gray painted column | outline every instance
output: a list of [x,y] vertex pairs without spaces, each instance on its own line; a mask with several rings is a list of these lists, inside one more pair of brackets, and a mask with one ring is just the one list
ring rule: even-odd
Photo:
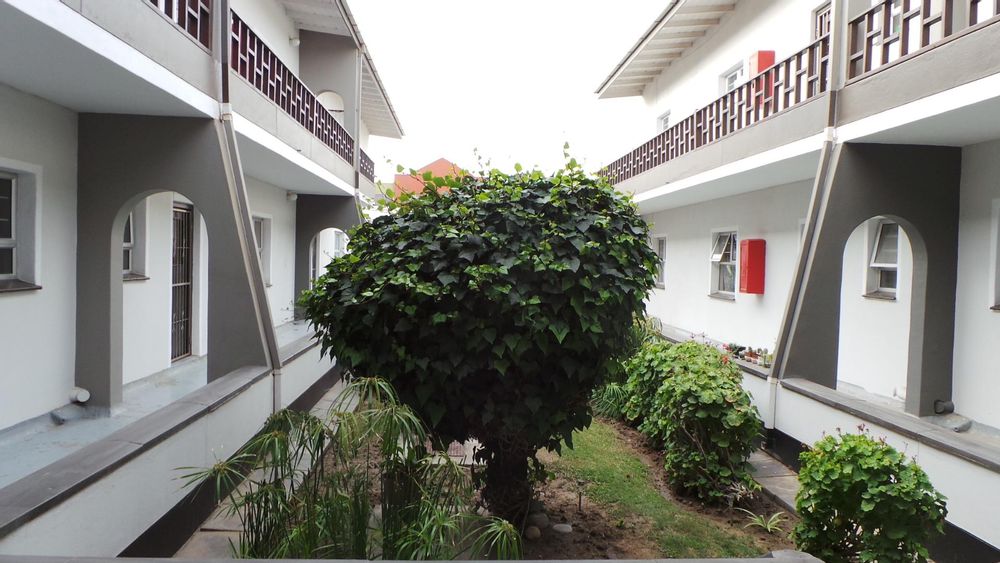
[[807,258],[797,305],[793,313],[782,376],[804,378],[831,388],[836,388],[838,363],[840,306],[844,248],[854,229],[872,217],[883,216],[897,221],[910,239],[913,252],[913,273],[906,411],[920,416],[933,414],[935,400],[951,400],[951,382],[954,330],[954,307],[957,272],[959,195],[961,150],[957,148],[901,145],[848,144],[838,146],[834,151],[831,176],[827,179],[814,240]]
[[360,223],[356,200],[346,196],[303,195],[298,196],[296,203],[295,273],[295,291],[296,297],[309,287],[309,265],[310,261],[309,250],[312,239],[323,230],[329,228],[336,228],[346,231]]
[[344,103],[344,127],[354,138],[357,145],[358,137],[360,106],[360,89],[355,87],[360,75],[358,48],[352,38],[304,30],[300,30],[300,79],[314,92],[319,94],[325,91],[333,91],[340,95]]
[[209,236],[208,297],[208,379],[214,380],[242,366],[268,365],[260,309],[256,306],[251,277],[251,252],[241,232],[237,187],[227,158],[221,124],[209,119],[91,114],[79,115],[77,317],[76,384],[92,391],[91,406],[103,410],[121,401],[123,319],[120,233],[129,209],[148,195],[165,191],[178,192],[191,200],[204,218]]

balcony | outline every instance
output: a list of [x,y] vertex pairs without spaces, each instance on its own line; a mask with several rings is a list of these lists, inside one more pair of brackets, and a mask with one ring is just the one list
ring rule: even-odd
[[[848,79],[853,80],[867,75],[881,68],[913,56],[951,36],[956,23],[955,2],[951,0],[928,2],[913,0],[883,0],[870,9],[851,20],[849,24],[849,50]],[[969,0],[966,6],[968,27],[973,28],[980,24],[985,24],[1000,14],[1000,0]]]
[[212,49],[211,36],[211,17],[212,11],[211,0],[147,0],[172,21],[207,49]]
[[234,11],[232,15],[230,63],[233,70],[295,121],[337,154],[346,162],[353,164],[355,141],[301,80],[292,73],[288,68]]
[[362,176],[373,182],[375,181],[374,162],[364,150],[360,148],[359,163],[359,170]]
[[815,98],[829,90],[830,76],[830,38],[829,33],[787,59],[776,64],[679,122],[615,161],[602,170],[602,174],[616,185],[693,151],[709,145]]

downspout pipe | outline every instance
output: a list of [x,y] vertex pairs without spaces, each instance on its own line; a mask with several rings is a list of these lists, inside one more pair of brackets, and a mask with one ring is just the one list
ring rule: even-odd
[[828,196],[836,163],[835,153],[838,146],[837,127],[839,120],[839,95],[846,82],[847,68],[847,24],[848,10],[851,0],[834,0],[831,5],[830,66],[827,120],[825,131],[826,138],[822,147],[800,251],[778,338],[770,382],[770,402],[769,415],[772,426],[776,426],[777,404],[777,387],[786,376],[787,358],[789,348],[792,344],[805,285],[808,281],[811,261],[815,254],[816,238],[821,226],[823,213]]
[[231,28],[230,0],[220,0],[220,23],[219,46],[221,75],[220,86],[220,111],[223,139],[223,154],[231,175],[230,184],[236,204],[237,224],[242,242],[245,263],[251,282],[259,328],[268,364],[272,372],[272,413],[282,409],[281,384],[281,360],[261,267],[256,250],[256,243],[253,233],[253,224],[233,120],[233,115],[229,97],[231,46],[228,35]]

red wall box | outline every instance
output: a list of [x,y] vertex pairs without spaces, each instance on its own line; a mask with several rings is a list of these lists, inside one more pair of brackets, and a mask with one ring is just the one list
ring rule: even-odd
[[739,253],[740,267],[740,279],[739,292],[749,294],[763,294],[765,286],[765,269],[766,241],[762,239],[745,239],[740,241]]

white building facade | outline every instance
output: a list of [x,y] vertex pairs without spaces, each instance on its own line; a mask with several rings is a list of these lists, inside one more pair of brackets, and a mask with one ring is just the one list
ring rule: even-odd
[[[276,408],[310,406],[340,375],[334,361],[322,357],[309,329],[296,315],[296,299],[332,258],[346,251],[346,232],[360,221],[357,195],[375,193],[373,162],[365,153],[369,135],[401,137],[402,129],[345,1],[237,0],[0,0],[0,417],[0,554],[93,555],[170,554],[168,547],[152,545],[189,491],[178,488],[175,467],[207,465],[234,452]],[[99,506],[115,495],[134,508],[111,514]]]
[[604,169],[617,188],[631,193],[651,226],[651,243],[663,260],[663,274],[646,307],[673,338],[697,338],[756,349],[769,361],[745,365],[745,382],[763,416],[772,449],[795,465],[798,450],[827,434],[863,424],[921,462],[937,488],[949,497],[949,530],[935,550],[935,560],[994,560],[1000,547],[1000,531],[992,512],[1000,498],[1000,378],[989,351],[1000,341],[1000,224],[1000,169],[1000,71],[995,46],[1000,38],[1000,3],[988,1],[820,0],[673,0],[597,90],[601,97],[642,96],[648,108],[646,121],[628,125],[653,137]]

